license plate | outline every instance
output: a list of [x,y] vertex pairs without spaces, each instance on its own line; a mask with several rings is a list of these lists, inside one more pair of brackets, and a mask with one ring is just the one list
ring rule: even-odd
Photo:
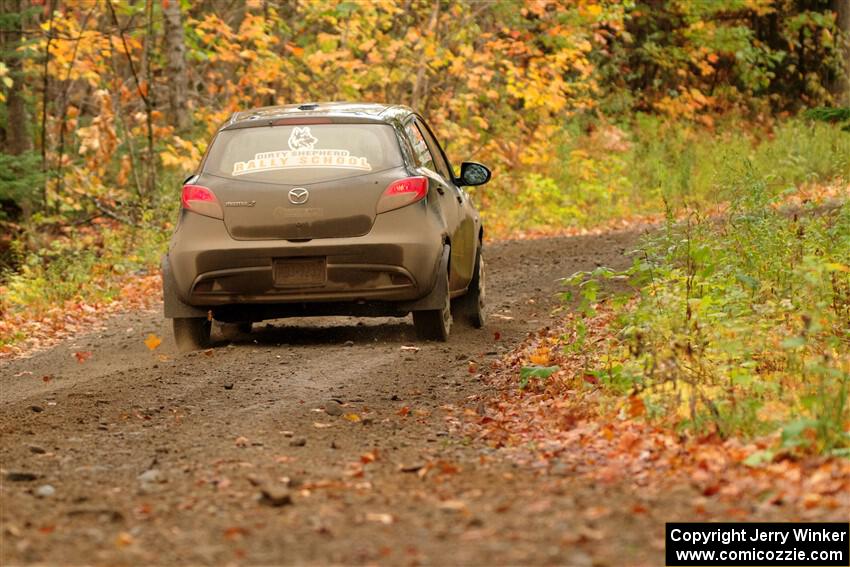
[[327,275],[326,258],[295,258],[297,259],[275,260],[273,264],[274,281],[277,287],[287,287],[320,286],[325,284]]

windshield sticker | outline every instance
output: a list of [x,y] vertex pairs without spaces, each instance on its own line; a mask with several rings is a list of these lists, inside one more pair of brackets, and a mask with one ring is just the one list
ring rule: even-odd
[[237,176],[246,174],[297,168],[337,168],[370,171],[372,168],[366,157],[352,156],[349,150],[341,149],[314,149],[313,146],[319,141],[311,133],[309,126],[294,128],[288,140],[289,150],[284,150],[256,153],[253,159],[234,163],[232,175]]
[[295,127],[289,137],[288,144],[291,150],[312,150],[314,145],[318,141],[311,133],[309,127]]

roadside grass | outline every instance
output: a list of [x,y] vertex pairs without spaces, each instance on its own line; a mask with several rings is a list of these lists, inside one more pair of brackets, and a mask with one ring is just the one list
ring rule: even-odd
[[[567,132],[560,148],[562,169],[529,175],[517,191],[516,207],[503,213],[501,228],[509,232],[563,230],[563,226],[587,227],[614,219],[654,215],[661,221],[633,253],[633,267],[622,272],[603,267],[567,278],[561,331],[531,340],[510,373],[511,384],[523,393],[510,406],[540,406],[527,412],[535,422],[552,422],[547,435],[589,414],[626,423],[639,422],[683,438],[755,441],[744,463],[753,466],[779,459],[811,456],[850,457],[850,182],[850,136],[837,125],[791,119],[764,130],[722,122],[711,130],[639,115],[629,127],[599,126]],[[542,408],[558,408],[553,418],[540,419]],[[486,435],[499,437],[504,421]],[[579,299],[579,311],[569,311],[573,299]],[[507,206],[489,208],[490,215]]]
[[13,352],[15,346],[44,334],[41,329],[51,332],[62,331],[67,322],[82,319],[118,301],[138,306],[151,287],[150,275],[158,273],[160,258],[166,247],[169,234],[167,227],[148,223],[141,226],[130,226],[113,221],[99,219],[90,225],[67,228],[34,251],[26,252],[21,242],[15,244],[19,262],[17,269],[4,272],[0,278],[0,354]]
[[850,179],[850,138],[839,126],[796,118],[765,126],[737,121],[732,117],[721,120],[712,128],[685,122],[670,122],[655,116],[638,114],[628,125],[599,122],[573,124],[565,128],[557,144],[557,158],[544,167],[511,177],[511,183],[482,189],[477,196],[486,206],[485,217],[491,236],[503,237],[529,231],[546,233],[572,228],[590,228],[621,219],[627,220],[688,208],[704,209],[734,200],[737,196],[734,181],[745,161],[753,174],[763,179],[767,194],[776,195],[806,184],[827,184],[834,178]]
[[[572,321],[563,338],[565,350],[589,350],[582,374],[591,377],[590,384],[604,393],[608,405],[626,404],[628,417],[637,417],[694,435],[717,434],[722,438],[771,436],[774,440],[762,453],[751,455],[751,464],[783,455],[817,454],[850,457],[850,202],[850,185],[841,181],[845,200],[791,207],[779,207],[784,196],[773,189],[771,178],[750,167],[725,189],[737,197],[721,218],[691,213],[682,221],[670,219],[663,229],[646,237],[635,254],[632,268],[619,272],[603,268],[569,277],[566,298],[579,296],[581,316]],[[600,308],[613,314],[606,322],[606,341],[585,342],[588,326],[596,323]],[[614,280],[630,283],[634,291],[619,295],[604,292]]]

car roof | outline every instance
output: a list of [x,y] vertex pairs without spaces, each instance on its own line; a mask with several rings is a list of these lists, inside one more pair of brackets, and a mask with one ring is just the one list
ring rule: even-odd
[[379,103],[357,102],[311,102],[306,103],[261,107],[234,113],[223,128],[236,128],[264,124],[269,120],[299,118],[326,118],[343,122],[359,121],[366,122],[392,122],[402,117],[413,113],[412,109],[404,106]]

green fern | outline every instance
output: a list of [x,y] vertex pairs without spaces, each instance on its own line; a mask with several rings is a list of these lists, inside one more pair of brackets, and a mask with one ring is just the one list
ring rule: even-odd
[[846,107],[839,107],[835,108],[825,107],[816,107],[806,111],[805,116],[810,119],[824,122],[835,123],[846,123],[842,128],[843,131],[850,131],[850,108]]

